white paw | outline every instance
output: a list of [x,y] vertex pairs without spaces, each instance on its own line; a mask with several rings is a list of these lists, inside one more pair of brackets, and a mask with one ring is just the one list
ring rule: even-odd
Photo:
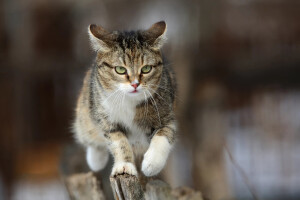
[[87,150],[86,159],[89,166],[91,170],[96,171],[102,170],[106,165],[109,159],[109,154],[107,150],[103,148],[104,149],[99,149],[92,147],[88,147]]
[[143,173],[147,176],[152,176],[156,175],[162,170],[165,165],[170,151],[172,147],[165,136],[154,136],[151,141],[150,146],[146,153],[144,154],[144,158],[142,164],[142,169]]
[[162,170],[166,163],[167,157],[167,156],[161,154],[153,149],[150,149],[150,147],[146,153],[145,152],[144,158],[142,164],[142,169],[143,173],[147,176],[152,176],[156,175]]
[[136,168],[133,163],[127,162],[118,162],[114,164],[114,166],[112,170],[111,176],[113,176],[121,174],[127,174],[137,176],[137,172]]

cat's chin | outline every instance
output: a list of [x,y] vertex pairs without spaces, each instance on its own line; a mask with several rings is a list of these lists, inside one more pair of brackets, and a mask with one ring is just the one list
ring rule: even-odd
[[145,98],[144,93],[140,91],[137,91],[133,93],[131,92],[127,92],[126,95],[128,98],[128,99],[136,101],[140,101],[144,99]]
[[143,93],[139,91],[135,91],[133,92],[129,92],[128,91],[127,96],[132,97],[136,97],[142,95]]

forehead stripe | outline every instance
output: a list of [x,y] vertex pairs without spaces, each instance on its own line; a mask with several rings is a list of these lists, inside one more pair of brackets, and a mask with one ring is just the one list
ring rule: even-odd
[[127,65],[126,58],[125,59],[125,54],[123,54],[123,62],[126,66]]
[[114,68],[114,67],[110,65],[106,62],[104,62],[101,64],[107,67]]
[[119,57],[119,61],[123,63],[123,65],[126,65],[125,60],[123,55],[123,59],[122,57]]

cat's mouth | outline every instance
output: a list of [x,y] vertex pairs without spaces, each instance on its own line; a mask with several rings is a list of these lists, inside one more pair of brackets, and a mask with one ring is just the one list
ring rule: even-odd
[[134,90],[132,91],[128,93],[138,93],[138,91],[136,90]]

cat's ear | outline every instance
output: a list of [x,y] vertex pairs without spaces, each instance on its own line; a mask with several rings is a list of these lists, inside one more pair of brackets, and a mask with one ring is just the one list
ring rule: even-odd
[[165,22],[163,21],[161,21],[154,24],[148,29],[143,32],[143,35],[148,44],[154,49],[159,50],[163,45],[166,40],[166,34],[167,26]]
[[88,28],[88,32],[91,43],[92,48],[97,52],[99,51],[102,52],[108,52],[110,49],[114,36],[113,34],[105,30],[103,27],[95,25],[96,24],[91,24]]

